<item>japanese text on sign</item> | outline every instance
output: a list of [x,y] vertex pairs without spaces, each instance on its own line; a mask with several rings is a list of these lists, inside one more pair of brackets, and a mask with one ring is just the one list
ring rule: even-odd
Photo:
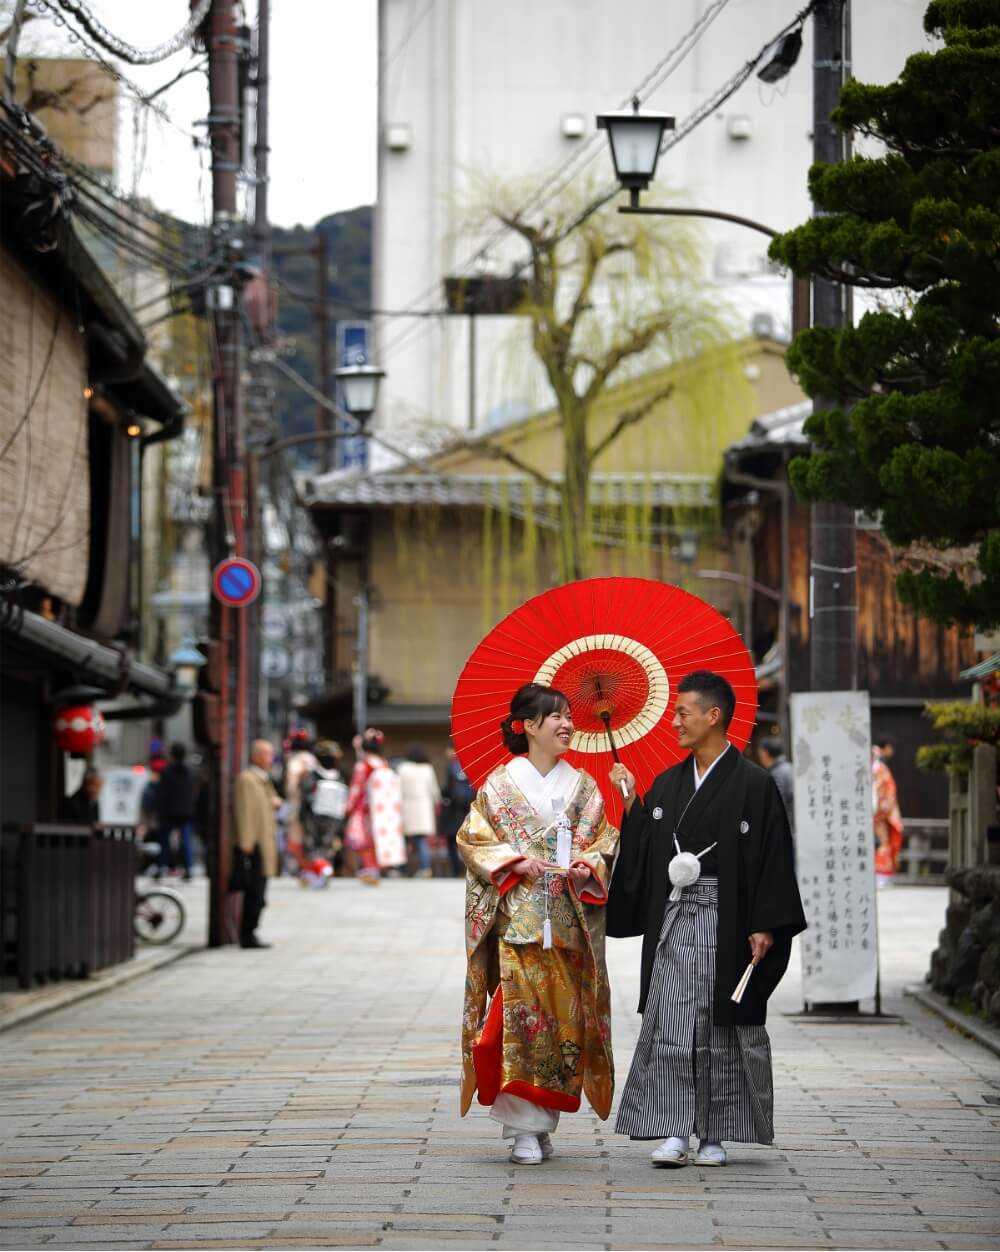
[[803,994],[807,1003],[856,1001],[874,996],[878,966],[874,884],[874,844],[872,811],[870,721],[868,694],[863,692],[798,693],[791,696],[792,745],[795,774],[796,847],[798,878],[809,927],[801,939]]

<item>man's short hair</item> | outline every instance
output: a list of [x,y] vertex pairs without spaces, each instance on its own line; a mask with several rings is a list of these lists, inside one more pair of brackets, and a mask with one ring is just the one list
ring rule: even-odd
[[785,754],[784,745],[780,738],[773,736],[768,736],[761,739],[759,747],[773,758],[777,758]]
[[736,698],[732,686],[724,677],[711,671],[699,670],[688,674],[682,679],[678,687],[678,693],[690,692],[699,696],[705,707],[718,707],[721,713],[723,729],[727,730],[736,708]]
[[874,740],[875,746],[881,749],[888,747],[895,749],[898,746],[895,737],[890,734],[885,733],[876,736]]

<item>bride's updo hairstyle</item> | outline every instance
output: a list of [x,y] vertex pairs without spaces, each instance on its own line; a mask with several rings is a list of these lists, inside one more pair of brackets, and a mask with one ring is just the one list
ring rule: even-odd
[[500,727],[505,746],[514,755],[522,755],[528,752],[528,739],[523,722],[543,719],[553,712],[569,708],[569,701],[563,693],[553,688],[535,683],[524,684],[515,694],[510,704],[510,715],[501,722]]

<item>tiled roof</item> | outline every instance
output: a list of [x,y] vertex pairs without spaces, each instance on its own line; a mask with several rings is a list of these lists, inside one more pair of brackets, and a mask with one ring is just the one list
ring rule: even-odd
[[785,445],[804,446],[809,442],[803,431],[804,422],[813,412],[813,400],[806,400],[760,416],[753,421],[746,436],[730,445],[727,451],[749,450],[766,446],[780,447]]
[[[309,504],[369,507],[422,504],[480,507],[487,503],[499,505],[505,488],[507,501],[514,505],[523,504],[529,492],[534,505],[541,505],[552,499],[560,480],[553,478],[550,493],[534,480],[523,476],[496,474],[389,473],[373,474],[338,471],[314,480],[307,494]],[[591,482],[595,497],[606,503],[648,504],[659,507],[682,505],[709,507],[714,503],[714,478],[709,474],[627,474],[599,473],[592,475]]]

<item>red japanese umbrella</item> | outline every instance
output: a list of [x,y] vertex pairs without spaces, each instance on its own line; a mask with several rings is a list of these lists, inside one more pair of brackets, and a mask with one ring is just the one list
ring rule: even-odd
[[452,704],[452,736],[460,764],[477,788],[493,770],[510,759],[498,728],[519,685],[535,681],[561,690],[569,700],[576,730],[566,760],[591,774],[602,789],[610,820],[617,823],[621,813],[621,796],[607,779],[616,752],[636,777],[639,792],[643,794],[657,774],[684,757],[671,724],[678,682],[690,671],[705,669],[724,675],[733,686],[738,704],[727,735],[741,751],[748,741],[756,718],[757,688],[753,665],[744,643],[727,619],[703,600],[675,586],[646,579],[615,577],[578,581],[541,594],[516,609],[491,630],[474,651],[460,677]]

